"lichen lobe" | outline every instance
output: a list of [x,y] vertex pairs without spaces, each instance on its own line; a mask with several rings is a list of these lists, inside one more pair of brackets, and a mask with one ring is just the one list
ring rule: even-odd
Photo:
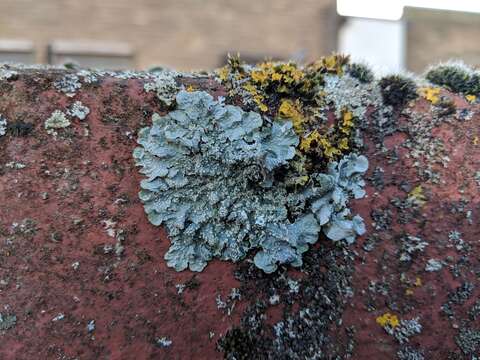
[[179,271],[187,269],[200,272],[213,257],[236,262],[243,259],[251,249],[261,249],[254,257],[255,265],[267,272],[274,272],[279,264],[302,265],[302,255],[318,238],[323,224],[327,236],[334,240],[346,239],[351,242],[356,235],[364,232],[363,222],[360,217],[351,217],[345,206],[350,193],[361,198],[363,182],[356,178],[369,166],[365,157],[352,154],[338,162],[330,163],[329,174],[312,174],[310,182],[304,187],[292,192],[276,175],[294,156],[299,140],[290,121],[268,119],[255,112],[246,112],[238,107],[224,104],[222,99],[215,100],[207,92],[192,92],[180,91],[176,97],[177,108],[165,116],[153,115],[151,127],[143,128],[139,133],[138,143],[142,145],[134,150],[134,159],[146,178],[141,183],[140,198],[143,202],[150,222],[155,225],[164,225],[168,231],[172,244],[165,256],[168,265]]

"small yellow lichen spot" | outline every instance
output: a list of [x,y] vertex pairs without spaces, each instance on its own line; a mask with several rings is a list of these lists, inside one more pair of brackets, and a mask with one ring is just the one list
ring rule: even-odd
[[282,74],[277,73],[273,73],[272,76],[272,80],[274,81],[278,81],[282,80]]
[[268,111],[268,107],[264,104],[260,102],[257,102],[257,105],[262,112],[266,112]]
[[268,111],[268,107],[263,103],[264,97],[263,95],[259,94],[257,89],[254,85],[250,83],[247,83],[243,85],[243,89],[244,89],[252,95],[254,101],[258,107],[262,112],[264,112]]
[[340,129],[340,131],[347,135],[348,135],[351,133],[351,129],[354,127],[353,116],[352,112],[348,111],[345,111],[343,115],[343,120]]
[[343,138],[339,141],[338,146],[338,148],[342,150],[348,150],[349,148],[349,142],[348,138]]
[[229,73],[229,69],[228,66],[224,66],[218,70],[218,75],[221,81],[223,82],[227,80],[228,78]]
[[310,150],[314,141],[318,144],[319,144],[321,136],[320,135],[317,130],[314,130],[314,131],[307,135],[306,137],[302,138],[299,147],[301,151],[307,152]]
[[474,95],[466,95],[465,97],[468,102],[473,103],[475,102],[477,97]]
[[251,95],[257,94],[257,90],[255,86],[249,83],[248,83],[244,85],[243,84],[243,88],[251,94],[253,94]]
[[416,277],[416,279],[414,284],[417,288],[418,287],[422,286],[422,281],[420,277]]
[[188,85],[186,89],[187,92],[194,92],[195,90],[196,89],[192,86],[194,85]]
[[344,112],[343,116],[344,124],[349,123],[353,125],[353,122],[351,120],[353,119],[353,115],[352,112],[348,111]]
[[291,119],[294,129],[298,133],[303,132],[303,124],[305,120],[301,110],[300,101],[293,102],[292,100],[284,99],[281,104],[278,111],[279,116],[286,118]]
[[472,143],[475,147],[476,146],[479,144],[479,138],[478,136],[474,136],[473,141],[472,139]]
[[263,103],[264,98],[262,95],[258,94],[256,95],[254,95],[253,99],[261,111],[264,112],[268,111],[268,107]]
[[294,185],[300,186],[304,186],[309,180],[309,176],[308,175],[304,175],[304,176],[295,177],[293,180]]
[[329,70],[335,70],[336,66],[337,63],[336,58],[333,54],[332,56],[328,56],[324,58],[324,64],[328,71]]
[[417,185],[408,195],[408,197],[407,199],[419,205],[419,206],[423,206],[426,202],[427,200],[424,194],[423,195],[423,190],[421,185]]
[[251,77],[254,82],[261,84],[265,84],[268,78],[268,74],[265,72],[261,70],[255,70],[251,72]]
[[394,314],[388,312],[376,318],[376,323],[383,327],[389,326],[389,327],[393,328],[397,327],[400,323],[398,317]]
[[435,104],[439,103],[440,99],[440,89],[438,88],[429,87],[419,88],[420,95],[430,102],[435,105]]
[[336,155],[340,155],[341,153],[341,151],[333,146],[328,139],[324,138],[321,138],[320,141],[319,140],[321,147],[322,145],[324,155],[329,159],[333,159]]
[[408,288],[405,290],[405,295],[410,296],[414,294],[414,291],[412,289]]
[[320,70],[326,71],[331,73],[335,73],[338,75],[343,75],[343,66],[348,63],[349,57],[338,54],[334,54],[330,56],[324,57],[318,61],[313,64],[313,68]]
[[295,69],[295,70],[291,72],[291,76],[295,82],[297,82],[301,80],[304,76],[304,74],[301,70]]

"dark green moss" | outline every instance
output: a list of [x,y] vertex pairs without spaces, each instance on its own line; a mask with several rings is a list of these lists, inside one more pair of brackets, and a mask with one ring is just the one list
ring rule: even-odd
[[476,73],[472,73],[460,66],[448,65],[442,65],[431,70],[426,74],[426,78],[431,82],[437,85],[445,87],[454,92],[475,95],[480,94],[480,74]]
[[380,86],[384,104],[392,106],[396,108],[400,108],[405,106],[409,101],[416,99],[418,95],[416,91],[416,85],[414,81],[405,77],[397,75],[392,75],[382,78],[379,82],[379,86]]
[[350,75],[358,80],[363,83],[369,83],[373,81],[374,79],[374,75],[372,71],[365,65],[364,64],[352,63],[347,67],[347,71]]

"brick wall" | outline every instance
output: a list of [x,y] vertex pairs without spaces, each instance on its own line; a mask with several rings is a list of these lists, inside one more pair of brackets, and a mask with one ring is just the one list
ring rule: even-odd
[[47,62],[47,45],[52,41],[60,39],[123,42],[133,47],[135,67],[142,68],[154,65],[163,65],[179,69],[210,68],[218,66],[223,56],[230,51],[256,57],[272,56],[277,58],[304,57],[307,61],[334,50],[336,39],[335,24],[337,20],[334,0],[244,0],[240,1],[220,0],[199,1],[195,0],[50,0],[35,1],[31,0],[5,0],[0,3],[0,36],[5,39],[21,39],[34,41],[37,62]]
[[462,59],[467,63],[474,65],[480,65],[480,51],[478,43],[480,36],[480,14],[473,14],[445,11],[438,11],[418,9],[408,9],[405,15],[407,23],[407,69],[417,72],[422,71],[430,64],[451,59]]

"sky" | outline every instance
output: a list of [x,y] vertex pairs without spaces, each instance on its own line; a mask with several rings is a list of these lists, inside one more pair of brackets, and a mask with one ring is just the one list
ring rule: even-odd
[[476,0],[360,0],[337,0],[337,10],[340,15],[345,16],[349,16],[371,18],[389,20],[399,20],[403,14],[404,6],[444,10],[480,13],[480,1]]

